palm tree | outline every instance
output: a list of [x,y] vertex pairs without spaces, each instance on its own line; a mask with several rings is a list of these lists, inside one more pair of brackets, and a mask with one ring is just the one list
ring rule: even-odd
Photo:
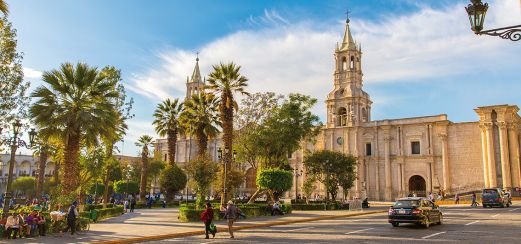
[[115,127],[117,112],[111,100],[119,95],[113,90],[117,82],[108,79],[95,68],[83,63],[74,64],[66,63],[61,65],[60,69],[44,72],[42,79],[48,86],[40,86],[30,95],[38,100],[31,106],[29,112],[36,125],[41,128],[55,128],[50,135],[61,139],[64,146],[63,155],[63,194],[71,194],[79,185],[80,170],[79,161],[80,149],[82,145],[90,146],[98,144],[98,137],[111,133]]
[[158,135],[162,137],[167,136],[168,152],[168,163],[171,165],[175,164],[176,145],[177,141],[177,135],[181,128],[179,121],[179,117],[183,110],[183,104],[177,99],[172,100],[167,99],[158,105],[153,115],[156,119],[152,122],[155,126],[155,130]]
[[[219,112],[223,130],[223,138],[225,149],[229,149],[224,151],[223,159],[227,167],[231,169],[230,164],[232,160],[233,129],[233,124],[234,112],[238,107],[237,103],[233,95],[237,93],[245,95],[250,95],[245,91],[248,79],[239,73],[241,67],[232,63],[225,64],[221,63],[213,66],[214,71],[209,75],[207,88],[211,90],[216,94],[220,96]],[[226,202],[226,196],[222,196],[222,201]]]
[[197,139],[198,156],[204,156],[207,150],[208,138],[216,136],[218,132],[217,126],[220,126],[219,117],[217,113],[218,107],[218,98],[212,94],[201,92],[203,93],[194,94],[191,99],[187,100],[185,104],[185,111],[182,116],[183,124],[187,127],[186,125],[191,125],[187,132],[195,135]]
[[9,11],[8,12],[8,7],[7,3],[3,0],[0,0],[0,12],[1,12],[6,16],[8,15]]
[[146,192],[148,167],[149,151],[149,147],[153,145],[152,144],[153,138],[152,137],[147,135],[142,135],[135,144],[137,146],[141,147],[142,149],[141,155],[142,159],[141,184],[140,182],[140,200],[143,201],[145,197]]

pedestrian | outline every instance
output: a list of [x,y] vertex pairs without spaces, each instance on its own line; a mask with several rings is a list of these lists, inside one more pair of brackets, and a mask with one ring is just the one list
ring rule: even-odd
[[455,195],[455,204],[459,204],[460,200],[459,194],[457,192]]
[[124,203],[124,212],[127,213],[129,207],[129,203],[128,200],[125,200]]
[[230,234],[230,238],[234,238],[233,229],[233,225],[237,218],[238,214],[238,210],[236,206],[234,205],[233,201],[229,200],[227,206],[224,218],[227,219],[229,234]]
[[40,236],[45,236],[46,232],[46,221],[44,216],[42,212],[38,212],[37,217],[38,231]]
[[27,225],[26,235],[27,237],[31,237],[36,233],[38,225],[37,222],[36,216],[36,212],[34,211],[32,212],[26,216],[25,220]]
[[162,208],[166,208],[167,205],[166,200],[162,200]]
[[473,192],[472,195],[472,202],[471,207],[477,207],[478,203],[477,202],[477,197],[475,192]]
[[25,213],[22,211],[21,210],[18,216],[19,226],[20,226],[19,231],[19,237],[22,238],[22,235],[26,236],[27,230],[29,226],[27,224],[25,217]]
[[67,226],[64,232],[68,232],[69,228],[71,231],[71,235],[75,235],[76,219],[79,214],[77,208],[77,201],[74,201],[68,210],[67,219]]
[[134,212],[135,204],[136,206],[136,201],[135,197],[132,197],[130,205],[130,212]]
[[10,238],[16,239],[20,228],[19,222],[19,218],[17,216],[15,212],[13,212],[11,216],[8,217],[5,226],[6,230],[8,239],[12,239]]
[[205,225],[205,239],[209,239],[209,233],[211,233],[213,238],[215,238],[215,233],[216,235],[217,230],[213,224],[214,213],[210,202],[207,202],[205,206],[206,206],[206,209],[202,212],[201,217],[201,219]]

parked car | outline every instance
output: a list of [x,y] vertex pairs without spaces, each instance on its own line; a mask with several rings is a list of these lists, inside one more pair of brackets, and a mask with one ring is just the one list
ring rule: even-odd
[[487,189],[483,189],[482,196],[482,204],[483,208],[496,206],[504,208],[504,207],[508,207],[511,205],[511,201],[510,194],[504,192],[499,188],[491,188]]
[[424,225],[427,229],[432,224],[442,224],[443,220],[443,215],[438,206],[428,199],[420,197],[406,197],[408,198],[403,198],[396,201],[393,206],[389,208],[388,219],[389,223],[391,223],[393,227],[398,227],[400,223],[413,223],[419,225]]

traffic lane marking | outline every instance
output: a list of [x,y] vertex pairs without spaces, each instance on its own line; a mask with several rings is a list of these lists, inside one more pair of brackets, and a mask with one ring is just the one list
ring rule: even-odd
[[478,220],[465,224],[466,226],[474,224],[480,222],[480,220]]
[[436,233],[422,237],[422,239],[426,239],[439,235],[446,233],[447,232],[440,232]]
[[348,235],[351,234],[362,232],[374,229],[375,228],[365,228],[367,229],[356,230],[358,231],[353,231],[345,233],[346,234]]
[[280,231],[283,232],[290,232],[302,230],[305,230],[315,228],[313,227],[303,227],[305,228],[300,228],[288,230]]

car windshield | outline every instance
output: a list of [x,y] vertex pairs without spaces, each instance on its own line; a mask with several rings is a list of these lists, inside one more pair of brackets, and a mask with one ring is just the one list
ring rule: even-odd
[[491,189],[487,189],[483,190],[483,196],[497,196],[498,194],[499,193],[495,190]]
[[392,206],[397,207],[418,207],[420,205],[420,201],[418,200],[399,200]]

